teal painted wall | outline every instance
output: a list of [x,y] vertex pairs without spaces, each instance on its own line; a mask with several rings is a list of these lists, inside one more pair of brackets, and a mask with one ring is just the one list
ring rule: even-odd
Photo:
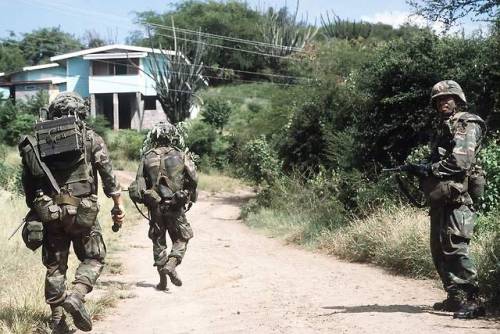
[[55,77],[66,78],[66,69],[62,66],[58,66],[60,67],[55,67],[35,70],[27,71],[19,73],[13,74],[11,78],[12,81],[21,81],[42,80],[47,80],[51,79]]
[[68,59],[67,64],[67,91],[73,91],[78,93],[83,97],[89,97],[89,61],[83,59],[78,57],[79,58],[74,58]]

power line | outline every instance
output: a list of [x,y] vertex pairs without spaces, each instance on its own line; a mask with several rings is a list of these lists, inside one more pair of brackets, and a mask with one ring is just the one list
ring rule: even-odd
[[[240,79],[222,78],[214,76],[206,75],[202,74],[202,77],[215,79],[219,80],[230,81],[244,82],[259,83],[267,83],[275,85],[286,86],[298,86],[302,84],[293,84],[279,83],[262,81],[252,80]],[[138,68],[137,66],[126,64],[109,61],[101,60],[92,60],[94,61],[102,63],[125,66],[129,68]],[[182,74],[187,75],[191,73],[174,71],[169,71],[169,73]],[[187,64],[185,65],[189,66],[193,66],[195,65]],[[180,62],[175,62],[178,63]]]
[[295,59],[289,56],[284,56],[269,54],[261,52],[243,49],[240,49],[232,47],[214,44],[201,41],[198,41],[190,39],[178,37],[175,37],[171,35],[162,34],[157,32],[156,35],[163,36],[172,39],[176,39],[204,45],[209,46],[236,51],[253,54],[276,58],[285,59],[296,61],[300,61],[297,59]]
[[256,46],[261,46],[280,49],[284,49],[293,51],[298,52],[305,52],[302,48],[298,48],[284,45],[277,45],[269,43],[258,41],[239,38],[227,36],[220,35],[204,32],[187,29],[185,28],[171,27],[154,23],[143,21],[142,24],[171,31],[177,31],[189,34],[199,35],[204,37],[240,43]]

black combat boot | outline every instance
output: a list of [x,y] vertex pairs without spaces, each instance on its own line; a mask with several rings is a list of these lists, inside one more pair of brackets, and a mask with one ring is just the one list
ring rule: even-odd
[[167,291],[169,290],[167,286],[167,277],[166,273],[162,272],[162,270],[158,269],[158,271],[160,278],[160,282],[156,285],[156,289],[162,291]]
[[89,314],[84,305],[84,296],[80,292],[76,291],[70,291],[66,297],[62,305],[65,311],[69,313],[72,316],[74,324],[77,328],[83,331],[87,332],[92,330],[92,325],[91,318]]
[[441,302],[438,302],[433,305],[433,309],[437,311],[455,312],[459,310],[462,306],[463,302],[461,297],[460,294],[456,293],[448,293],[448,295],[446,299]]
[[484,306],[480,305],[477,297],[475,294],[467,297],[467,301],[463,303],[459,309],[454,313],[453,317],[457,319],[474,319],[483,316],[486,314]]
[[70,332],[69,328],[66,322],[65,317],[64,310],[62,306],[52,306],[51,304],[51,318],[49,326],[52,334],[66,334]]
[[169,277],[172,283],[173,284],[177,286],[182,286],[182,282],[177,273],[175,269],[177,265],[177,258],[174,257],[170,257],[167,262],[165,266],[161,269],[161,272],[166,273]]

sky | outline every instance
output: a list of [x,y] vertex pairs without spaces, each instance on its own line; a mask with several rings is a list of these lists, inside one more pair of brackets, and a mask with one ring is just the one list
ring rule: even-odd
[[[14,0],[0,0],[0,38],[8,37],[10,30],[17,34],[29,32],[38,28],[59,26],[62,31],[71,33],[78,38],[82,37],[87,30],[96,31],[104,40],[123,43],[131,31],[141,29],[134,22],[134,12],[139,12],[151,10],[160,13],[173,9],[176,1],[156,0]],[[411,11],[405,0],[316,0],[300,0],[299,14],[306,18],[311,22],[319,22],[320,15],[333,12],[341,18],[359,21],[380,22],[398,26],[406,21]],[[296,0],[247,0],[246,2],[253,8],[281,7],[285,5],[295,8]],[[478,23],[467,23],[465,29],[470,31],[478,27]],[[415,23],[426,24],[422,18],[412,18]]]

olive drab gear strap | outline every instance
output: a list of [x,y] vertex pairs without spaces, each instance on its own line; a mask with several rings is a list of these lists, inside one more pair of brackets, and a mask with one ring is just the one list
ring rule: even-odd
[[[400,175],[396,175],[395,178],[401,191],[404,195],[409,201],[412,204],[418,208],[425,208],[427,205],[425,199],[420,201],[411,194],[410,188],[413,188],[413,190],[416,190],[416,188],[412,186],[410,186],[408,182],[403,181],[403,180]],[[420,192],[419,188],[418,191]]]
[[54,191],[58,194],[61,192],[59,186],[56,181],[52,173],[45,163],[42,161],[38,150],[38,146],[34,143],[33,138],[29,137],[27,137],[28,142],[29,142],[32,147],[38,162],[48,179]]

